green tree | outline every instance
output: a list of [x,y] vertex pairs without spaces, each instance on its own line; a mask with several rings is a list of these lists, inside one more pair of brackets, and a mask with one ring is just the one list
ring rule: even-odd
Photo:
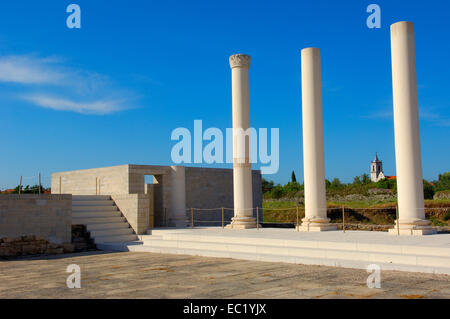
[[282,186],[278,184],[279,185],[274,186],[270,192],[270,197],[277,199],[278,199],[284,196],[283,188]]
[[354,185],[360,185],[362,183],[360,178],[359,176],[355,176],[353,182]]
[[274,182],[272,181],[268,181],[264,178],[262,178],[262,192],[265,193],[270,192],[274,187]]
[[433,199],[434,193],[434,189],[432,184],[425,180],[423,180],[423,184],[424,198],[427,199]]
[[[41,189],[41,193],[45,192],[44,191],[44,188],[41,186],[40,188],[39,185],[34,185],[32,186],[28,185],[24,186],[22,185],[21,193],[24,194],[38,194],[39,192],[39,188]],[[19,192],[19,186],[17,186],[14,190],[13,194],[18,194]]]
[[362,174],[361,177],[361,183],[365,185],[371,183],[371,182],[370,178],[368,174]]
[[334,178],[331,183],[330,186],[332,188],[338,188],[342,187],[342,184],[338,178]]
[[435,191],[437,191],[450,190],[450,172],[446,172],[442,174],[439,174],[439,177],[437,182],[435,186]]
[[295,173],[296,172],[292,171],[291,178],[291,182],[297,182],[296,179]]
[[283,191],[284,195],[293,195],[299,191],[303,189],[303,187],[297,182],[290,182],[283,186]]

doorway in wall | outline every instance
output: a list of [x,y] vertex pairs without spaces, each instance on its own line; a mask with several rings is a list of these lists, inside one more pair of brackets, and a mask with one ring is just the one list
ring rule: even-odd
[[150,228],[157,227],[163,227],[167,225],[167,212],[164,206],[163,201],[163,187],[162,189],[163,181],[163,175],[145,175],[145,193],[150,195],[152,205],[151,209],[150,218]]

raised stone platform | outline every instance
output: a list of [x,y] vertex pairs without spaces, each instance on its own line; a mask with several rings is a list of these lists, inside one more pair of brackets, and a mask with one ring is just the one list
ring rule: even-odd
[[98,249],[121,251],[132,251],[194,255],[212,257],[225,257],[239,259],[341,267],[348,268],[366,269],[369,264],[378,264],[382,270],[393,270],[445,274],[450,274],[450,234],[440,234],[425,236],[394,236],[385,232],[343,231],[334,231],[317,233],[307,232],[300,232],[290,229],[273,229],[272,228],[240,230],[212,228],[180,229],[153,229],[150,235],[139,236],[140,241],[125,243],[111,243],[98,245]]

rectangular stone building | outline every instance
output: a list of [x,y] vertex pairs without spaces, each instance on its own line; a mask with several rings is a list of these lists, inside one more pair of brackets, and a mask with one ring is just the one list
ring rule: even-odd
[[[170,166],[136,165],[129,164],[118,166],[62,172],[52,174],[52,194],[93,195],[110,195],[138,235],[144,233],[148,228],[155,227],[171,226],[184,227],[191,224],[191,208],[194,208],[194,223],[198,226],[202,225],[207,226],[220,225],[222,217],[222,207],[224,207],[224,220],[229,223],[233,214],[233,169]],[[262,195],[261,174],[259,170],[252,170],[253,182],[253,207],[262,207]],[[153,184],[145,184],[146,176],[153,176]]]

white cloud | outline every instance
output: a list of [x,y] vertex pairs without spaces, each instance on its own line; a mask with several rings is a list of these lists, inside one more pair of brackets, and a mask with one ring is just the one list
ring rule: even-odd
[[52,57],[40,58],[32,55],[0,56],[0,83],[12,83],[22,85],[25,91],[17,96],[22,99],[41,107],[62,111],[71,111],[86,114],[107,114],[131,108],[130,101],[134,98],[134,94],[117,87],[109,77],[98,73],[66,66],[63,59]]
[[94,114],[101,115],[108,114],[130,108],[125,105],[124,106],[125,100],[116,100],[112,99],[106,100],[99,100],[82,102],[65,99],[51,96],[37,95],[32,95],[24,97],[24,99],[32,103],[42,107],[60,111],[71,111],[83,114]]
[[62,82],[65,76],[62,72],[55,70],[50,65],[55,63],[53,59],[41,59],[28,56],[7,56],[5,57],[0,57],[0,82],[28,84],[49,84],[60,85]]

